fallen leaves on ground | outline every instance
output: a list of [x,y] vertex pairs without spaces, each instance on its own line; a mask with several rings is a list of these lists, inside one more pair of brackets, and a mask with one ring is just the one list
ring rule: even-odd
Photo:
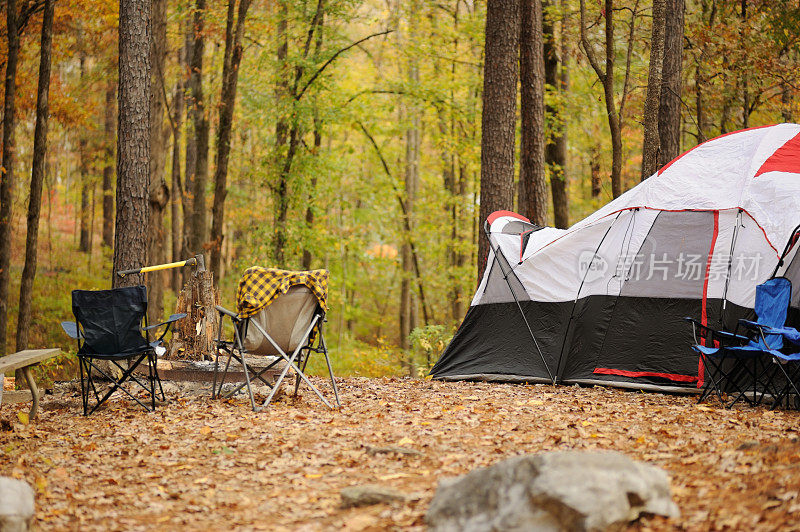
[[[776,412],[743,406],[728,410],[715,404],[697,405],[694,398],[613,389],[389,379],[341,379],[342,410],[328,411],[306,387],[298,400],[282,394],[267,412],[253,413],[244,397],[221,402],[203,394],[174,393],[152,414],[120,398],[86,419],[79,413],[80,398],[47,396],[38,419],[24,426],[15,415],[27,405],[4,405],[0,416],[10,430],[0,431],[0,474],[27,480],[37,492],[36,525],[43,530],[173,529],[346,530],[423,529],[424,515],[439,479],[458,475],[518,454],[571,449],[613,449],[665,469],[671,474],[674,497],[683,515],[678,519],[647,517],[631,525],[631,529],[770,530],[795,527],[800,509],[800,448],[797,412]],[[403,502],[347,509],[340,508],[342,487],[374,483],[407,494]]]

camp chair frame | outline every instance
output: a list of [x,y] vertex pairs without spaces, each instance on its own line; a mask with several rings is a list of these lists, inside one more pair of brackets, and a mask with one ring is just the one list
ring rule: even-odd
[[[219,314],[219,323],[217,339],[217,353],[215,358],[212,394],[212,398],[228,398],[246,387],[252,410],[258,412],[268,407],[287,375],[290,368],[295,372],[294,396],[297,395],[301,381],[306,383],[326,407],[335,409],[321,392],[305,375],[306,366],[312,352],[323,354],[329,374],[337,408],[341,407],[338,390],[324,338],[323,329],[326,314],[318,304],[300,342],[289,356],[257,321],[249,318],[241,318],[235,313],[219,305],[215,306]],[[273,347],[277,352],[277,358],[264,368],[257,370],[248,364],[245,358],[248,351],[244,346],[243,339],[249,327],[254,327]],[[236,360],[242,367],[246,381],[229,391],[223,394],[223,387],[232,360]],[[255,378],[271,389],[267,398],[261,406],[257,408],[251,384]],[[281,361],[287,363],[273,385],[262,376],[266,371],[276,366]],[[223,333],[223,322],[225,317],[231,318],[233,326],[233,340],[225,341]],[[226,356],[227,360],[217,387],[217,381],[220,365],[220,356]],[[317,347],[313,346],[310,335],[317,327]],[[252,372],[253,379],[249,378]]]
[[[83,413],[86,417],[92,414],[118,390],[123,392],[147,411],[155,411],[156,399],[166,401],[162,383],[158,374],[156,348],[161,346],[165,337],[173,323],[187,316],[187,314],[173,314],[166,321],[153,325],[148,325],[147,312],[146,290],[143,286],[138,288],[144,289],[144,299],[141,319],[145,325],[140,327],[146,347],[129,352],[117,353],[93,353],[85,352],[86,340],[81,319],[76,315],[76,321],[63,321],[61,325],[66,334],[77,341],[77,355],[79,367]],[[127,382],[131,382],[136,384],[147,393],[150,399],[148,406],[123,385]],[[104,360],[113,364],[120,374],[116,377],[96,364],[96,360]],[[139,379],[134,372],[145,360],[148,368],[146,383]],[[166,325],[161,335],[154,341],[150,341],[148,332]],[[100,377],[111,383],[108,389],[102,396],[97,381]],[[156,392],[156,382],[160,393],[160,398]],[[127,362],[127,367],[121,365],[122,360]],[[90,396],[90,391],[94,398],[93,406]],[[121,331],[113,331],[117,334]]]
[[[742,319],[738,320],[734,333],[714,329],[691,318],[684,318],[692,323],[695,342],[694,348],[708,368],[708,383],[698,399],[700,403],[714,391],[724,405],[724,387],[733,388],[736,395],[732,402],[726,405],[729,408],[743,399],[753,406],[759,406],[769,393],[775,398],[776,390],[771,389],[774,375],[769,372],[769,362],[783,354],[779,351],[783,346],[782,334],[774,332],[769,324]],[[783,323],[785,321],[791,295],[792,285],[790,280],[784,277],[772,277],[759,286],[759,289],[771,281],[782,281],[788,284],[788,294],[775,294],[775,297],[786,297],[786,307],[783,311]],[[697,327],[708,344],[697,341]],[[733,366],[726,370],[724,366],[728,360],[733,360]],[[743,379],[745,383],[752,383],[752,391],[748,385],[738,385]],[[747,335],[739,334],[740,327],[747,331]],[[764,316],[758,315],[758,320],[769,319]],[[752,393],[752,398],[748,398],[748,393]],[[757,289],[757,299],[760,293]],[[771,341],[766,336],[772,336]]]
[[[749,337],[735,333],[714,329],[691,317],[685,317],[684,320],[691,323],[695,345],[709,345],[723,348],[731,344],[742,345],[750,341]],[[715,361],[715,357],[709,356],[701,351],[697,351],[705,366],[711,369],[707,372],[708,380],[698,399],[698,403],[704,402],[713,392],[724,405],[724,393],[722,389],[723,382],[719,378],[723,375],[722,365],[725,361],[726,356],[724,352]],[[735,380],[730,384],[740,390]]]

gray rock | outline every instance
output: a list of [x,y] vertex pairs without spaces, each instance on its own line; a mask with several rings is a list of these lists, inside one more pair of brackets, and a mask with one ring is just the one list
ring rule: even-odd
[[585,531],[616,530],[645,513],[676,517],[680,512],[672,500],[668,474],[659,468],[634,461],[620,453],[567,451],[515,457],[486,468],[476,469],[463,477],[441,480],[426,516],[430,529],[439,532],[461,531],[468,532],[525,530],[530,531]]
[[30,530],[34,516],[34,493],[32,489],[26,482],[6,477],[0,477],[0,532],[22,532]]
[[394,502],[407,500],[406,495],[394,489],[375,485],[368,484],[359,486],[352,486],[342,489],[340,493],[342,501],[340,507],[347,508],[380,504],[390,504]]

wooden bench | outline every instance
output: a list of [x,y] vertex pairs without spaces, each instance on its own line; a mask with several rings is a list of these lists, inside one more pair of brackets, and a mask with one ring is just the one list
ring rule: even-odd
[[[26,350],[2,357],[0,357],[0,377],[7,372],[14,370],[21,369],[24,376],[30,389],[32,397],[32,404],[29,415],[29,419],[34,419],[38,410],[39,396],[39,391],[37,386],[33,377],[32,368],[41,362],[53,357],[61,353],[61,349],[35,349],[31,350]],[[0,386],[0,404],[2,404],[2,386]]]

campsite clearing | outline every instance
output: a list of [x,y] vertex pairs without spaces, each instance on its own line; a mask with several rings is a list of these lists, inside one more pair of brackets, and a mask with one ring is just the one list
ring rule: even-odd
[[[728,411],[714,404],[696,405],[693,398],[612,389],[386,379],[349,378],[341,381],[343,410],[332,413],[319,404],[307,389],[297,402],[282,394],[267,413],[253,413],[244,397],[227,402],[211,400],[204,389],[168,391],[169,402],[152,415],[121,400],[114,400],[89,418],[80,415],[80,398],[66,394],[44,396],[39,422],[27,425],[17,422],[16,407],[3,410],[0,434],[0,475],[25,479],[37,492],[36,526],[43,530],[171,529],[337,529],[364,530],[424,528],[424,515],[439,478],[458,475],[514,455],[561,449],[614,449],[667,470],[672,476],[674,498],[682,513],[681,519],[648,518],[634,524],[632,529],[738,529],[771,530],[795,526],[800,506],[800,438],[797,412],[774,412],[742,406]],[[407,503],[340,509],[341,488],[374,483],[411,495]],[[393,453],[392,446],[411,450]]]

